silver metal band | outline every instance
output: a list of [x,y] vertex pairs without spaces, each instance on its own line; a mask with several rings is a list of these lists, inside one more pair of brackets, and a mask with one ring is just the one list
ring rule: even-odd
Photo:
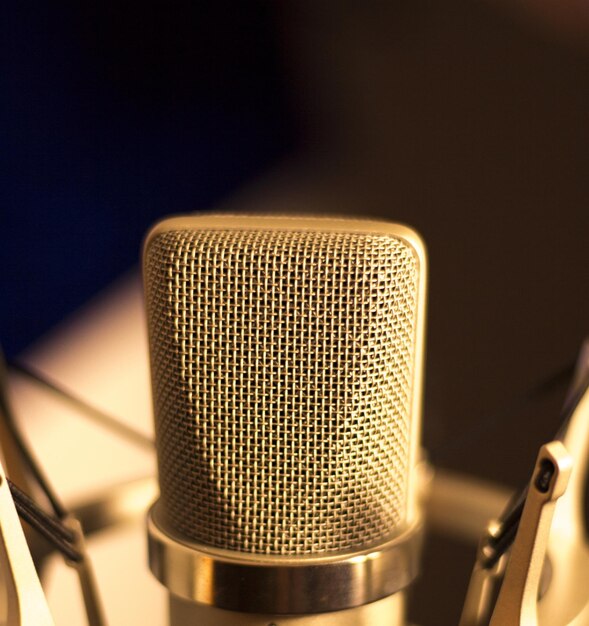
[[421,526],[417,524],[385,543],[368,550],[344,554],[314,557],[283,557],[243,554],[190,543],[163,531],[158,523],[158,503],[151,508],[148,517],[148,540],[150,568],[158,580],[172,593],[182,598],[222,609],[252,613],[287,614],[316,613],[341,610],[369,603],[390,595],[406,587],[418,573],[418,560],[422,537]]

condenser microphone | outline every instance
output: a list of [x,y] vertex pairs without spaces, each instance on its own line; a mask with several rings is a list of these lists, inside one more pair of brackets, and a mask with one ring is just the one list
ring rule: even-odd
[[404,624],[404,589],[417,574],[421,532],[417,484],[425,311],[426,253],[418,234],[405,226],[383,222],[345,219],[218,215],[171,218],[156,225],[145,240],[143,265],[149,334],[160,497],[147,516],[150,570],[169,591],[171,625],[230,626],[390,626]]

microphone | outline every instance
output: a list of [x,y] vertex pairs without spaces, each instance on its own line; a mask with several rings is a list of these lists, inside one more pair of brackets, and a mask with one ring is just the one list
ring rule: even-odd
[[421,539],[421,517],[417,490],[426,288],[426,252],[415,231],[395,223],[347,219],[211,214],[167,219],[150,230],[144,245],[143,268],[148,325],[160,497],[148,514],[149,561],[152,572],[169,591],[170,624],[210,626],[323,626],[404,625],[404,590],[417,574]]

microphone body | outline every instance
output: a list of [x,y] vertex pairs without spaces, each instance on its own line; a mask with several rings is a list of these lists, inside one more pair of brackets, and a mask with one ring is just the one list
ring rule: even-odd
[[148,517],[150,568],[170,592],[170,624],[269,626],[314,626],[379,624],[395,626],[403,623],[403,590],[417,574],[421,531],[417,486],[425,307],[426,257],[423,244],[415,232],[401,225],[361,220],[205,215],[168,219],[152,228],[144,247],[144,274],[149,336],[160,494]]
[[188,601],[170,594],[170,624],[177,626],[335,626],[400,626],[405,624],[405,598],[403,592],[398,592],[381,600],[350,609],[309,615],[268,615],[229,611]]

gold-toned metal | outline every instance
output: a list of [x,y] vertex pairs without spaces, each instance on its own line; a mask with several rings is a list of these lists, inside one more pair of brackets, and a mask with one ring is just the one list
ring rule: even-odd
[[501,589],[488,626],[537,626],[538,622],[537,602],[540,582],[556,501],[565,493],[572,467],[572,458],[561,441],[553,441],[541,447],[529,487],[516,537],[510,553]]
[[420,540],[419,446],[425,307],[426,253],[418,234],[403,225],[363,220],[222,215],[171,218],[155,227],[145,240],[143,265],[147,306],[160,489],[161,495],[148,521],[151,569],[172,593],[195,602],[228,610],[270,614],[309,614],[342,610],[379,600],[404,588],[415,577]]
[[476,561],[471,576],[460,620],[459,626],[486,626],[489,621],[494,597],[499,583],[505,569],[506,555],[502,556],[492,568],[482,567],[486,556],[485,550],[488,538],[493,532],[496,522],[492,521],[486,533],[480,540]]
[[0,619],[3,617],[7,626],[53,626],[53,621],[17,514],[3,467],[0,464],[0,568],[4,602],[0,609]]
[[422,535],[419,527],[414,527],[390,541],[375,548],[344,554],[316,556],[292,556],[256,555],[212,548],[187,542],[178,537],[171,537],[157,525],[157,503],[148,515],[148,527],[150,567],[155,576],[174,594],[187,600],[232,611],[271,614],[298,614],[337,611],[373,602],[403,589],[417,574]]
[[286,616],[282,615],[269,615],[238,613],[196,604],[171,595],[169,600],[170,608],[170,624],[180,624],[184,626],[336,626],[407,626],[404,618],[405,612],[405,596],[402,592],[360,607],[334,612],[311,615]]
[[[549,587],[538,604],[539,622],[541,626],[589,626],[589,548],[587,536],[584,509],[585,494],[589,457],[589,391],[585,391],[578,403],[569,423],[563,442],[573,459],[573,467],[567,491],[556,505],[547,551],[552,567],[552,579]],[[580,355],[576,376],[577,380],[586,379],[589,369],[589,341],[586,341]]]
[[416,464],[419,435],[425,293],[425,250],[417,235],[406,227],[389,223],[355,220],[209,215],[165,220],[151,231],[145,244],[144,271],[149,325],[160,487],[166,528],[198,543],[241,552],[288,555],[348,551],[385,541],[417,518]]

